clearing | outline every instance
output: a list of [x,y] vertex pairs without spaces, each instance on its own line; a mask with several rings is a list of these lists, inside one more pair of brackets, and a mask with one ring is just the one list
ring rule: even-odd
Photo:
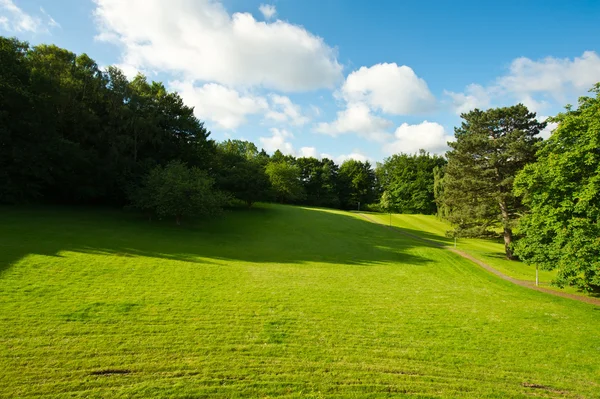
[[[452,253],[362,219],[359,215],[338,211],[263,204],[252,211],[230,211],[224,218],[177,227],[171,221],[153,222],[122,212],[102,209],[1,207],[0,217],[0,397],[71,398],[324,397],[499,398],[557,397],[564,398],[600,398],[600,307],[541,293],[509,283]],[[415,233],[440,237],[422,223],[414,226]]]

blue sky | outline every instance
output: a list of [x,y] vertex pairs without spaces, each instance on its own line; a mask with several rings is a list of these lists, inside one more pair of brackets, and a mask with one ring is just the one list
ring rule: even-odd
[[139,71],[179,92],[212,132],[213,139],[238,138],[250,140],[272,153],[275,149],[299,156],[327,156],[340,162],[348,158],[378,160],[397,152],[414,153],[420,148],[443,154],[462,113],[475,107],[486,108],[523,102],[541,118],[558,113],[566,103],[573,103],[600,79],[600,23],[600,1],[441,1],[243,0],[0,0],[0,33],[34,43],[54,43],[77,53],[86,52],[102,66],[119,65],[130,77]]

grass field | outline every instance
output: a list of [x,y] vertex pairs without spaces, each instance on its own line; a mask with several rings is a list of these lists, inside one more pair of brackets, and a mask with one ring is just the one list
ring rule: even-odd
[[[248,211],[233,211],[220,219],[177,227],[171,221],[151,222],[114,210],[0,207],[0,398],[57,398],[346,397],[475,398],[600,398],[600,307],[544,294],[508,283],[448,251],[402,235],[350,213],[318,209],[267,205]],[[419,223],[421,234],[435,234]]]
[[[527,281],[535,281],[535,267],[526,265],[522,262],[506,260],[504,249],[504,244],[502,240],[457,238],[457,248],[490,265],[508,276]],[[454,240],[445,236],[446,231],[453,229],[449,224],[431,215],[421,215],[393,214],[391,220],[393,226],[398,227],[407,232],[450,246],[454,246]],[[539,280],[541,285],[548,287],[556,275],[556,271],[539,270]],[[374,213],[368,213],[369,217],[385,225],[389,225],[390,219],[389,215]],[[576,292],[574,289],[565,288],[564,290],[570,292]]]

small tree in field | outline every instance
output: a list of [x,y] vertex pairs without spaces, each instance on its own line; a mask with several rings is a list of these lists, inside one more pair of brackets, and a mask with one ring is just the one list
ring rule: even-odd
[[213,180],[203,171],[195,167],[189,168],[181,162],[173,161],[164,167],[158,166],[151,170],[144,180],[143,184],[134,193],[131,198],[135,206],[139,209],[152,212],[160,217],[174,217],[179,226],[183,217],[196,216],[207,216],[214,215],[220,212],[226,200],[225,195],[213,188]]
[[391,196],[388,191],[384,191],[381,196],[380,201],[380,207],[383,212],[389,213],[390,219],[390,227],[391,225],[391,217],[393,209],[394,208]]

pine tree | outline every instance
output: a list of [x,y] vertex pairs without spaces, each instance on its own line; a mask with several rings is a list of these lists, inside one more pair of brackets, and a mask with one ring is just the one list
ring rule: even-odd
[[461,115],[464,121],[455,131],[456,141],[448,143],[452,149],[447,153],[448,163],[445,172],[443,202],[449,211],[449,220],[457,226],[457,233],[467,236],[480,236],[491,234],[494,227],[502,227],[507,259],[513,259],[511,245],[513,236],[512,229],[515,222],[522,211],[521,201],[513,193],[513,182],[516,175],[527,164],[534,161],[537,144],[542,139],[536,136],[547,125],[536,120],[536,113],[530,112],[522,103],[514,106],[481,111],[477,109]]

